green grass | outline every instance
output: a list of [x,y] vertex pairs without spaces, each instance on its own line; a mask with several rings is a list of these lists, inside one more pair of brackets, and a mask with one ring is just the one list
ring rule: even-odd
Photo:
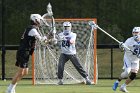
[[[16,88],[16,93],[121,93],[123,93],[119,91],[119,87],[116,92],[113,91],[112,88],[113,82],[116,80],[108,80],[110,79],[104,80],[100,79],[99,81],[98,79],[98,84],[94,85],[86,85],[82,84],[72,85],[59,85],[61,86],[55,85],[36,85],[34,86],[32,85],[30,80],[23,80],[19,82]],[[139,80],[138,78],[137,80],[133,81],[127,88],[130,92],[131,93],[139,93],[140,89],[140,85]],[[0,93],[4,93],[4,91],[5,91],[7,87],[10,82],[11,81],[0,81]],[[124,82],[123,80],[119,86]]]

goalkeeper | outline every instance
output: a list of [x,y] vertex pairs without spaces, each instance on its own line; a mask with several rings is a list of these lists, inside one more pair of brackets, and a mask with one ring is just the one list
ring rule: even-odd
[[41,26],[43,19],[41,16],[42,15],[36,14],[31,14],[30,18],[31,22],[31,25],[28,27],[26,29],[21,38],[19,47],[17,53],[16,57],[16,61],[15,65],[19,68],[17,68],[17,72],[12,79],[12,81],[9,85],[6,91],[6,93],[15,93],[15,88],[17,84],[18,81],[22,79],[22,77],[28,74],[28,66],[29,56],[32,55],[32,54],[34,50],[36,40],[38,40],[43,44],[45,44],[47,40],[48,39],[44,36],[41,36],[39,33],[39,27]]
[[90,85],[91,83],[89,79],[88,80],[88,76],[86,72],[81,65],[77,56],[76,55],[76,50],[75,45],[76,35],[77,37],[76,33],[71,32],[71,27],[72,27],[71,23],[66,21],[66,22],[63,23],[63,32],[59,33],[58,35],[62,42],[61,43],[61,54],[59,58],[58,71],[58,78],[59,80],[58,85],[63,85],[63,80],[62,80],[63,78],[64,66],[67,61],[70,60],[74,66],[81,75],[85,80],[87,85]]
[[[117,81],[115,81],[113,86],[112,88],[115,92],[116,90],[118,86],[118,85],[123,78],[127,78],[128,76],[128,78],[125,82],[125,83],[121,85],[120,90],[120,91],[124,92],[128,92],[126,88],[126,86],[130,83],[135,79],[139,69],[140,53],[140,27],[134,27],[132,31],[132,33],[133,37],[128,38],[125,42],[126,43],[121,43],[121,45],[120,46],[125,49],[124,60],[124,65],[123,69],[124,67],[124,73],[123,71]],[[124,47],[126,46],[133,51],[133,53]]]

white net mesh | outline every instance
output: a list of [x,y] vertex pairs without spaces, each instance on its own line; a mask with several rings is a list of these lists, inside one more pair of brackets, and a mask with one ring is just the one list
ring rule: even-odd
[[[77,33],[76,46],[77,50],[77,54],[80,60],[80,63],[84,68],[87,72],[89,76],[89,79],[95,83],[97,83],[97,62],[95,62],[96,60],[96,54],[95,49],[96,49],[94,41],[96,37],[94,37],[94,31],[91,31],[91,27],[88,25],[88,21],[91,20],[95,20],[93,19],[56,19],[56,27],[57,33],[61,32],[63,27],[62,25],[64,21],[70,21],[72,24],[72,31],[75,33]],[[58,43],[58,45],[54,45],[48,44],[47,46],[43,46],[38,43],[37,45],[36,43],[36,48],[34,54],[34,77],[34,83],[37,84],[57,84],[58,80],[57,81],[57,76],[58,60],[61,52],[60,51],[60,47]],[[76,69],[74,67],[70,61],[68,61],[65,65],[64,76],[63,78],[64,84],[83,83],[83,79]]]

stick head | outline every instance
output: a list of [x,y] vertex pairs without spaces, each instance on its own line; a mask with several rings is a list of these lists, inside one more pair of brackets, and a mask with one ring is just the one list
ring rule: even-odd
[[93,29],[97,29],[97,26],[95,22],[93,21],[89,21],[88,23],[92,28]]
[[88,23],[90,26],[95,25],[95,22],[93,21],[89,21]]
[[52,8],[51,4],[49,3],[47,6],[47,11],[49,16],[52,16],[53,15]]

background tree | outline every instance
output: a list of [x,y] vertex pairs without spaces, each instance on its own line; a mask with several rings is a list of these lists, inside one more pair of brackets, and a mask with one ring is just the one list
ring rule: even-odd
[[[4,0],[5,4],[5,12],[4,10],[5,16],[4,15],[5,24],[6,44],[10,44],[15,45],[13,44],[18,44],[21,34],[29,23],[29,20],[30,14],[34,13],[38,13],[42,15],[46,12],[46,6],[49,2],[51,3],[53,7],[54,17],[57,18],[97,18],[99,26],[110,33],[110,34],[114,36],[121,41],[123,41],[127,38],[131,36],[133,26],[140,26],[140,16],[139,18],[140,12],[140,0],[91,0]],[[110,38],[100,31],[98,31],[98,44],[117,44],[117,43],[111,40],[110,39]],[[0,2],[0,6],[1,4],[2,6],[2,0]],[[1,37],[0,39],[0,45],[1,43]],[[0,33],[0,35],[2,31],[1,29]],[[2,22],[1,21],[0,25],[2,24]],[[2,10],[0,10],[0,12],[2,12]],[[2,20],[0,17],[0,21]],[[0,30],[2,27],[0,26]],[[101,40],[105,40],[104,42]]]

